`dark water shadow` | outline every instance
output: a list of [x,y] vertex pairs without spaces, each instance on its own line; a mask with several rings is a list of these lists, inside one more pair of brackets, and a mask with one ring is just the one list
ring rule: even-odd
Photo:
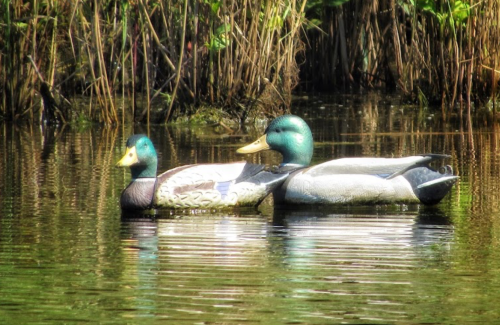
[[350,216],[354,218],[363,216],[367,217],[400,216],[404,217],[413,216],[421,224],[450,225],[451,221],[449,214],[438,206],[427,206],[416,204],[408,205],[402,204],[400,205],[385,205],[363,206],[290,206],[278,206],[274,208],[273,215],[273,224],[276,226],[283,226],[286,221],[295,220],[300,221],[301,219],[314,218],[323,218],[335,216],[335,215]]

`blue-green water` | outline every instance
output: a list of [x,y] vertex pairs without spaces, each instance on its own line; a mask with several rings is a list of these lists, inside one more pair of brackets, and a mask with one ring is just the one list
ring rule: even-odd
[[246,158],[256,162],[279,163],[279,155],[270,152],[246,157],[237,156],[234,149],[258,136],[259,129],[230,133],[221,129],[153,126],[149,129],[105,128],[42,130],[38,127],[2,125],[0,129],[0,324],[495,324],[500,322],[500,162],[500,136],[496,125],[470,133],[456,125],[443,123],[433,116],[416,108],[402,107],[388,99],[382,102],[368,100],[328,103],[310,97],[305,108],[295,108],[312,126],[316,138],[314,162],[345,156],[401,156],[427,152],[448,153],[460,181],[449,196],[437,206],[403,205],[366,207],[335,207],[274,210],[270,199],[259,208],[225,212],[159,211],[156,217],[122,218],[118,203],[120,193],[130,180],[128,172],[113,166],[123,153],[125,140],[133,132],[148,132],[160,152],[160,170],[193,163],[237,161]]

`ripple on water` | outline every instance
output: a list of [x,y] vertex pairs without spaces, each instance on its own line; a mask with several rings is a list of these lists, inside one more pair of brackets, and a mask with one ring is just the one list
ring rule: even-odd
[[[404,319],[409,316],[400,308],[409,302],[414,291],[413,274],[423,267],[422,261],[445,255],[453,235],[453,228],[448,225],[420,224],[416,214],[390,215],[366,215],[299,212],[276,213],[272,222],[261,216],[190,216],[124,223],[128,235],[123,244],[129,257],[127,261],[144,290],[157,297],[155,305],[167,315],[174,317],[178,321],[186,321],[200,312],[203,316],[229,320],[235,315],[244,315],[254,320],[268,319],[269,315],[280,315],[291,321],[305,322],[309,320],[357,318],[376,319]],[[298,303],[302,306],[293,310],[287,305]]]

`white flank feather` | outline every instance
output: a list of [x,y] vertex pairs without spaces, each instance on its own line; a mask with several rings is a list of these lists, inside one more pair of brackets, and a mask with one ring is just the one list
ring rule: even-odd
[[310,172],[295,174],[289,181],[286,192],[285,201],[292,203],[296,203],[341,204],[368,204],[399,201],[412,202],[419,202],[407,180],[402,175],[388,180],[376,176],[352,174],[339,174],[316,176],[312,176]]

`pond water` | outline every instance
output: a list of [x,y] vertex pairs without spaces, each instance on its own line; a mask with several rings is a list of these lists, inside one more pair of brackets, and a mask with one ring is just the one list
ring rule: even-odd
[[430,152],[451,154],[449,162],[461,178],[450,194],[437,206],[407,205],[274,209],[271,200],[267,200],[257,209],[245,209],[228,212],[208,211],[158,211],[157,215],[122,218],[119,203],[120,192],[131,180],[128,171],[113,167],[124,152],[125,139],[132,133],[148,133],[157,147],[161,170],[192,163],[227,162],[244,159],[271,164],[280,162],[279,154],[269,152],[243,157],[235,154],[236,148],[253,140],[264,128],[250,128],[231,133],[214,127],[196,128],[185,126],[128,126],[117,128],[70,128],[43,130],[37,126],[0,126],[0,324],[396,324],[494,324],[500,319],[500,134],[496,124],[469,132],[459,123],[443,123],[438,117],[415,107],[401,106],[398,99],[342,96],[331,99],[308,98],[298,102],[291,111],[304,117],[312,127],[315,138],[315,163],[338,157],[357,156],[395,157]]

